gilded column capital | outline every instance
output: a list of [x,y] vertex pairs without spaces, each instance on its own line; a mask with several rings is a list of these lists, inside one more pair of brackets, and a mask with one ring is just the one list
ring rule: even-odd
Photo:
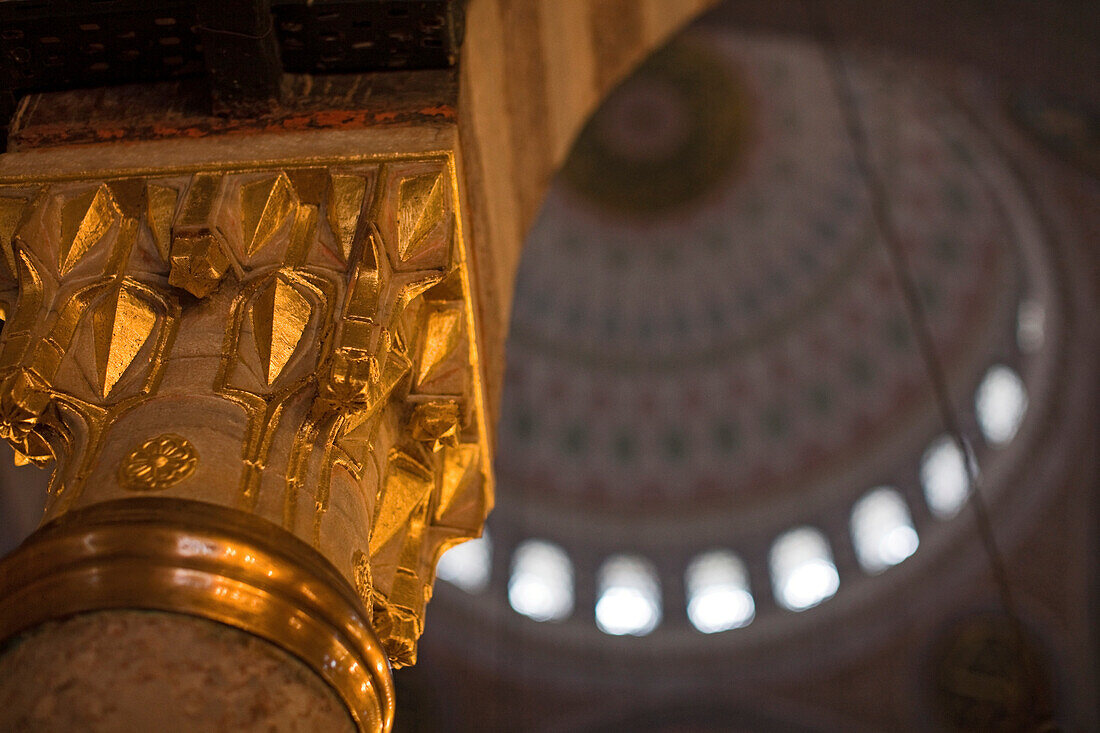
[[137,497],[168,497],[218,505],[274,523],[319,552],[357,593],[392,664],[412,664],[438,556],[451,545],[479,534],[492,497],[474,310],[454,157],[450,152],[306,158],[71,175],[0,177],[0,299],[7,319],[0,340],[0,432],[23,462],[54,465],[46,521],[101,502]]

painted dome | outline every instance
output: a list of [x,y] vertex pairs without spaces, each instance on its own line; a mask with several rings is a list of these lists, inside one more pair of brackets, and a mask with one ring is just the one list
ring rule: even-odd
[[[1063,298],[1042,216],[980,113],[959,103],[928,68],[887,56],[829,53],[806,39],[749,35],[718,25],[699,24],[649,60],[606,100],[583,131],[529,234],[517,281],[497,451],[498,504],[488,524],[491,537],[452,550],[440,562],[438,605],[464,619],[460,632],[520,638],[543,674],[576,674],[574,659],[584,657],[591,682],[603,685],[620,655],[663,654],[660,666],[696,679],[700,653],[717,664],[804,668],[897,632],[906,615],[891,603],[948,604],[951,593],[916,593],[923,581],[964,577],[963,565],[942,565],[953,551],[981,561],[971,524],[959,517],[973,479],[939,412],[919,334],[927,334],[985,498],[998,522],[1026,516],[1039,498],[1024,485],[1047,441],[1050,407],[1058,402]],[[856,611],[876,621],[846,647],[832,637]],[[894,250],[884,238],[883,207],[898,236]],[[874,200],[861,161],[872,170],[882,196]],[[914,310],[902,294],[903,275],[920,301]],[[854,117],[866,143],[857,148],[849,125]]]
[[[854,154],[829,63],[820,49],[809,43],[694,33],[657,55],[608,99],[583,133],[529,237],[518,280],[510,340],[498,467],[502,496],[598,513],[680,515],[734,508],[740,512],[799,498],[831,475],[875,459],[929,414],[929,382]],[[968,122],[939,95],[886,65],[849,66],[857,113],[868,131],[870,156],[889,193],[888,203],[927,311],[934,340],[952,382],[960,387],[976,378],[1013,328],[1021,281],[1017,231],[1004,209],[1019,206],[991,184],[978,161],[986,153]]]

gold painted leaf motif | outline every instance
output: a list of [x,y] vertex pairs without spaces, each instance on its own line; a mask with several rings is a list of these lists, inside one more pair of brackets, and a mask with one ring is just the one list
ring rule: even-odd
[[148,185],[147,190],[147,209],[148,221],[158,253],[165,262],[169,261],[171,241],[171,228],[179,193],[173,188],[157,185]]
[[441,377],[447,369],[449,358],[461,341],[462,333],[462,312],[455,308],[436,310],[430,313],[424,327],[425,331],[420,352],[416,383],[418,389]]
[[433,475],[424,466],[403,451],[395,450],[390,454],[382,493],[372,526],[369,547],[372,557],[400,531],[407,528],[409,517],[428,499],[434,485]]
[[245,184],[241,187],[241,213],[246,253],[251,257],[271,242],[274,236],[295,207],[296,197],[290,182],[285,173],[280,172],[278,175]]
[[335,236],[342,256],[345,261],[349,259],[359,221],[360,213],[366,190],[366,181],[362,176],[335,174],[331,178],[331,183],[327,204],[327,219]]
[[[462,444],[445,448],[439,502],[435,511],[435,520],[440,521],[450,510],[458,508],[458,503],[466,497],[467,489],[471,488],[471,482],[479,480],[480,475],[478,469],[479,447],[475,444]],[[472,525],[480,528],[483,517],[473,517]],[[478,494],[475,500],[481,498],[480,484],[477,488]]]
[[105,236],[115,222],[122,216],[107,186],[101,185],[94,189],[78,195],[66,201],[62,207],[61,245],[59,252],[58,268],[61,275],[66,275],[85,254]]
[[92,314],[93,337],[98,378],[101,397],[106,398],[133,362],[151,335],[156,324],[156,313],[146,300],[129,285],[124,284],[97,305]]
[[408,260],[419,253],[428,233],[437,225],[444,215],[443,176],[439,172],[403,179],[399,185],[397,222],[398,234],[398,255],[402,261]]
[[254,340],[263,365],[266,382],[270,385],[276,381],[293,355],[309,323],[312,309],[310,303],[283,274],[275,277],[260,293],[252,304],[251,317]]

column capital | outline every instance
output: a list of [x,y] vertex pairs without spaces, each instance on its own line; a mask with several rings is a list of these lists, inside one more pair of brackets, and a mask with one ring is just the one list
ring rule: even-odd
[[[272,525],[271,542],[311,546],[358,595],[362,611],[393,665],[412,664],[438,556],[452,545],[479,534],[492,500],[489,450],[474,305],[454,151],[437,130],[420,137],[432,146],[412,146],[407,133],[364,131],[353,133],[331,132],[178,142],[54,149],[5,156],[0,171],[0,298],[7,317],[0,343],[0,432],[25,463],[55,463],[46,517],[64,527],[67,515],[90,509],[122,539],[107,517],[135,501],[184,500],[223,508],[223,522],[265,520]],[[145,588],[152,607],[210,616],[203,604],[175,608],[181,593],[153,584]],[[301,656],[277,631],[264,635]],[[232,613],[214,619],[233,624]]]

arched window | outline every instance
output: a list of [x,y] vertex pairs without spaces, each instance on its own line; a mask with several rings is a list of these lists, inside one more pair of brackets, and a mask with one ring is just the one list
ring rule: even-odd
[[491,570],[491,540],[486,529],[480,538],[464,542],[447,551],[439,560],[436,571],[437,577],[471,593],[483,590],[489,582]]
[[769,563],[775,597],[780,604],[789,610],[800,611],[810,608],[835,595],[839,585],[839,578],[826,537],[819,530],[809,527],[801,527],[786,532],[774,542],[769,553]]
[[912,522],[908,507],[898,491],[888,487],[880,487],[868,493],[854,505],[851,517],[851,529],[854,546],[861,566],[870,573],[877,573],[901,562],[914,553],[919,543],[919,539]]
[[689,565],[685,574],[685,584],[688,602],[687,611],[689,619],[696,629],[704,633],[713,633],[745,626],[753,620],[755,613],[754,600],[749,589],[748,576],[744,563],[730,551],[718,550],[697,556]]
[[1024,300],[1019,304],[1017,322],[1017,343],[1020,350],[1025,353],[1033,353],[1041,349],[1045,339],[1045,327],[1046,323],[1045,310],[1041,302],[1029,300]]
[[607,559],[600,568],[598,576],[599,595],[595,610],[597,626],[606,634],[645,636],[657,627],[661,617],[661,601],[657,573],[649,562],[639,557],[620,555]]
[[941,436],[931,443],[922,458],[920,468],[920,479],[925,498],[929,508],[934,515],[942,519],[950,518],[956,514],[966,500],[970,487],[970,483],[963,454],[953,440],[947,436]]
[[562,620],[572,612],[574,601],[574,581],[572,563],[562,548],[552,543],[540,540],[527,540],[517,547],[514,554],[511,574],[508,586],[508,596],[510,604],[514,610],[537,621]]
[[995,446],[1002,446],[1011,441],[1023,420],[1028,404],[1028,399],[1026,389],[1019,375],[1010,367],[1003,365],[994,365],[987,372],[979,386],[975,398],[976,417],[983,434],[988,442]]

